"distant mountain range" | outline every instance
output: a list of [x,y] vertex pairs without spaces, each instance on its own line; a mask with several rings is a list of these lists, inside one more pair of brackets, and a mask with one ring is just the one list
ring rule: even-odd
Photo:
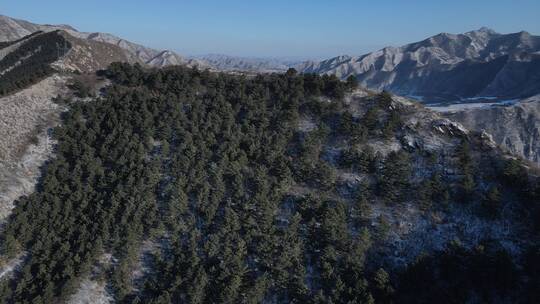
[[[295,60],[276,58],[261,58],[232,56],[220,54],[213,54],[198,56],[182,56],[170,50],[158,50],[140,45],[107,33],[93,32],[80,32],[68,25],[41,25],[0,15],[0,41],[13,41],[27,36],[38,31],[48,32],[56,30],[64,31],[68,36],[68,40],[79,47],[74,48],[76,53],[74,60],[64,60],[69,67],[85,71],[104,67],[113,61],[124,61],[143,64],[152,67],[163,67],[173,65],[181,65],[196,66],[221,71],[264,72],[269,73],[274,72],[281,73],[291,67],[301,64],[302,60]],[[87,62],[86,66],[81,66],[82,62]]]
[[490,96],[504,98],[528,97],[540,93],[540,37],[524,32],[508,34],[500,34],[486,27],[463,34],[454,34],[442,33],[421,41],[400,47],[388,47],[375,52],[359,56],[340,56],[318,62],[305,62],[296,68],[302,73],[333,74],[343,79],[354,74],[362,86],[377,90],[386,90],[399,95],[416,97],[428,101],[449,101],[482,96]]
[[408,44],[401,47],[387,47],[381,50],[360,56],[352,56],[344,55],[321,61],[305,61],[270,58],[238,57],[218,54],[190,57],[186,57],[169,50],[155,50],[106,33],[90,33],[80,32],[68,25],[40,25],[0,15],[0,41],[14,41],[37,31],[62,30],[74,47],[70,55],[64,61],[64,67],[86,71],[105,67],[113,61],[135,62],[152,67],[162,67],[172,65],[186,65],[220,71],[266,73],[283,72],[292,67],[303,73],[332,74],[344,79],[351,75],[356,76],[360,84],[368,89],[389,91],[395,94],[414,98],[429,103],[461,101],[470,98],[489,97],[503,99],[526,98],[540,93],[540,37],[524,32],[508,34],[501,34],[487,28],[483,28],[463,34],[454,34],[442,33],[419,42]]
[[209,55],[197,56],[193,59],[199,59],[211,66],[216,70],[229,71],[267,72],[286,72],[289,68],[297,66],[303,63],[303,60],[298,60],[282,58],[265,58],[232,56],[220,54],[207,54]]

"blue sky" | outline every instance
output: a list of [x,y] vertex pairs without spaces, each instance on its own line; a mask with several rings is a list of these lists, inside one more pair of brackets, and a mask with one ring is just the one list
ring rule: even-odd
[[451,1],[389,0],[364,1],[360,0],[220,0],[163,0],[159,1],[123,0],[70,0],[45,1],[41,0],[7,0],[0,2],[0,14],[23,19],[38,23],[60,23],[69,24],[82,31],[95,31],[108,32],[151,47],[171,49],[187,55],[213,53],[260,57],[281,57],[324,58],[342,54],[358,55],[387,46],[396,46],[420,40],[441,32],[460,33],[486,26],[503,33],[525,30],[540,35],[540,0],[455,0]]

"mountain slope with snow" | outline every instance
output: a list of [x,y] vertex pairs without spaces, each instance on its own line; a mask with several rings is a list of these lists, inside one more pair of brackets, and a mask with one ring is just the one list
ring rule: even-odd
[[353,75],[357,77],[361,85],[371,89],[390,91],[400,95],[419,96],[431,101],[454,100],[478,96],[491,96],[508,98],[527,97],[540,93],[540,37],[524,32],[508,34],[500,34],[485,28],[463,34],[454,34],[442,33],[421,41],[400,47],[388,47],[375,52],[360,56],[341,56],[318,62],[307,62],[298,66],[298,70],[305,73],[333,74],[343,79]]
[[481,107],[460,109],[453,111],[444,112],[443,115],[454,121],[459,122],[471,130],[484,131],[490,134],[493,138],[495,142],[514,154],[520,156],[533,162],[540,163],[540,94],[506,106],[497,104]]

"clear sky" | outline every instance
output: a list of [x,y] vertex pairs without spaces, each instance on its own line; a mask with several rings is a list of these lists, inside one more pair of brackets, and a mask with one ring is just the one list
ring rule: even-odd
[[525,30],[540,35],[540,0],[385,0],[175,0],[106,0],[5,0],[0,2],[0,14],[40,23],[69,24],[82,31],[93,31],[108,32],[151,47],[174,50],[187,55],[214,53],[244,56],[263,57],[267,56],[280,57],[324,58],[342,54],[358,55],[387,46],[396,46],[420,40],[441,32],[460,33],[486,26],[503,33]]

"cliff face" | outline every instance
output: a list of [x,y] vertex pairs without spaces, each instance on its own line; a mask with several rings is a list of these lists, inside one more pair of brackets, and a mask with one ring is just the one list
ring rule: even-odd
[[471,109],[465,109],[443,114],[447,117],[462,124],[468,128],[474,130],[483,130],[492,135],[494,141],[509,151],[533,162],[540,163],[540,94],[521,101],[511,106],[494,106]]

